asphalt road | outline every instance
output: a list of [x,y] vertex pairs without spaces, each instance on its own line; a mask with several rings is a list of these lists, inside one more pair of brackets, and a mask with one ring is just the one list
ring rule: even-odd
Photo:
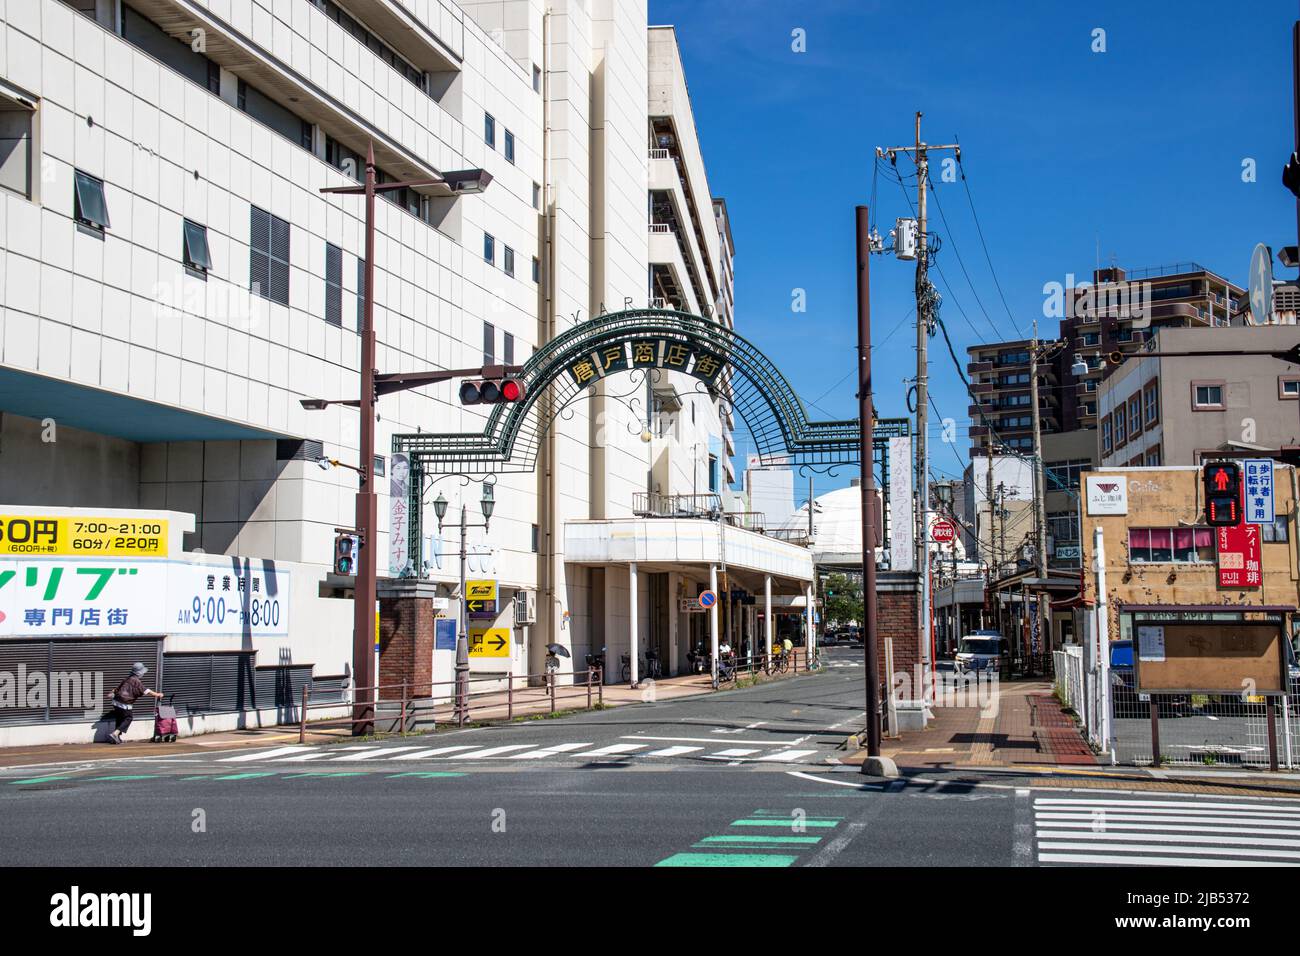
[[136,864],[207,866],[348,865],[545,866],[899,866],[1071,864],[1186,861],[1209,853],[1231,862],[1300,863],[1300,802],[1034,790],[1019,779],[955,775],[943,782],[871,780],[832,762],[844,737],[862,724],[862,651],[835,647],[823,672],[716,695],[643,704],[565,718],[444,733],[377,744],[266,748],[164,758],[130,756],[103,762],[0,771],[0,865],[110,866],[120,863],[125,840]]

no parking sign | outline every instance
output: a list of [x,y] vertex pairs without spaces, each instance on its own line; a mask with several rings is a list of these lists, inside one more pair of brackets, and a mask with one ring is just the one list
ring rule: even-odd
[[698,595],[698,602],[701,607],[707,609],[711,608],[717,603],[717,596],[715,592],[711,590],[705,590]]

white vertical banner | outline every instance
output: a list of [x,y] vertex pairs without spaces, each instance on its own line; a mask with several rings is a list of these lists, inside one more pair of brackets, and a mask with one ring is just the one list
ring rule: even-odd
[[389,576],[401,577],[410,570],[409,511],[410,469],[409,456],[403,453],[393,453],[389,459],[390,500],[389,555]]
[[891,437],[889,441],[889,456],[890,476],[889,480],[890,566],[892,570],[909,571],[914,569],[913,484],[912,438],[908,437]]

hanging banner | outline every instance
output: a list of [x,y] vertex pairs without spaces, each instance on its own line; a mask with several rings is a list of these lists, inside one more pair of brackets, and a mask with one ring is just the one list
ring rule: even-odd
[[410,571],[411,566],[409,533],[410,529],[409,503],[410,483],[410,465],[409,456],[403,453],[393,453],[389,462],[390,494],[389,565],[389,577],[406,577]]
[[913,480],[912,438],[908,437],[890,437],[889,443],[890,476],[889,480],[890,568],[897,571],[909,571],[914,569],[914,533],[912,516]]
[[1262,554],[1260,528],[1256,525],[1244,523],[1239,525],[1217,528],[1217,554],[1219,587],[1227,588],[1250,589],[1262,587]]

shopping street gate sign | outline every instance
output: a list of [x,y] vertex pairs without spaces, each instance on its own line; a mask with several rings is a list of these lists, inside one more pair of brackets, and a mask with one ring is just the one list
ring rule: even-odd
[[[815,472],[836,476],[840,467],[861,467],[859,420],[855,419],[814,421],[778,367],[752,343],[714,319],[664,309],[645,308],[600,314],[555,336],[532,354],[517,376],[525,387],[524,400],[492,406],[481,432],[441,433],[426,431],[393,435],[392,454],[407,456],[410,466],[407,555],[421,555],[424,478],[436,475],[481,475],[534,471],[548,431],[559,417],[572,417],[574,404],[597,395],[607,403],[620,403],[632,411],[632,420],[643,422],[651,417],[645,406],[647,387],[675,373],[694,380],[695,392],[734,411],[743,422],[762,463],[795,468],[805,475]],[[887,541],[890,474],[889,440],[912,434],[907,418],[876,418],[873,425],[872,463],[883,498]],[[389,566],[406,568],[405,574],[414,574],[421,561],[404,561],[396,549]]]
[[506,628],[469,628],[469,653],[470,657],[508,658],[510,654],[510,630]]

